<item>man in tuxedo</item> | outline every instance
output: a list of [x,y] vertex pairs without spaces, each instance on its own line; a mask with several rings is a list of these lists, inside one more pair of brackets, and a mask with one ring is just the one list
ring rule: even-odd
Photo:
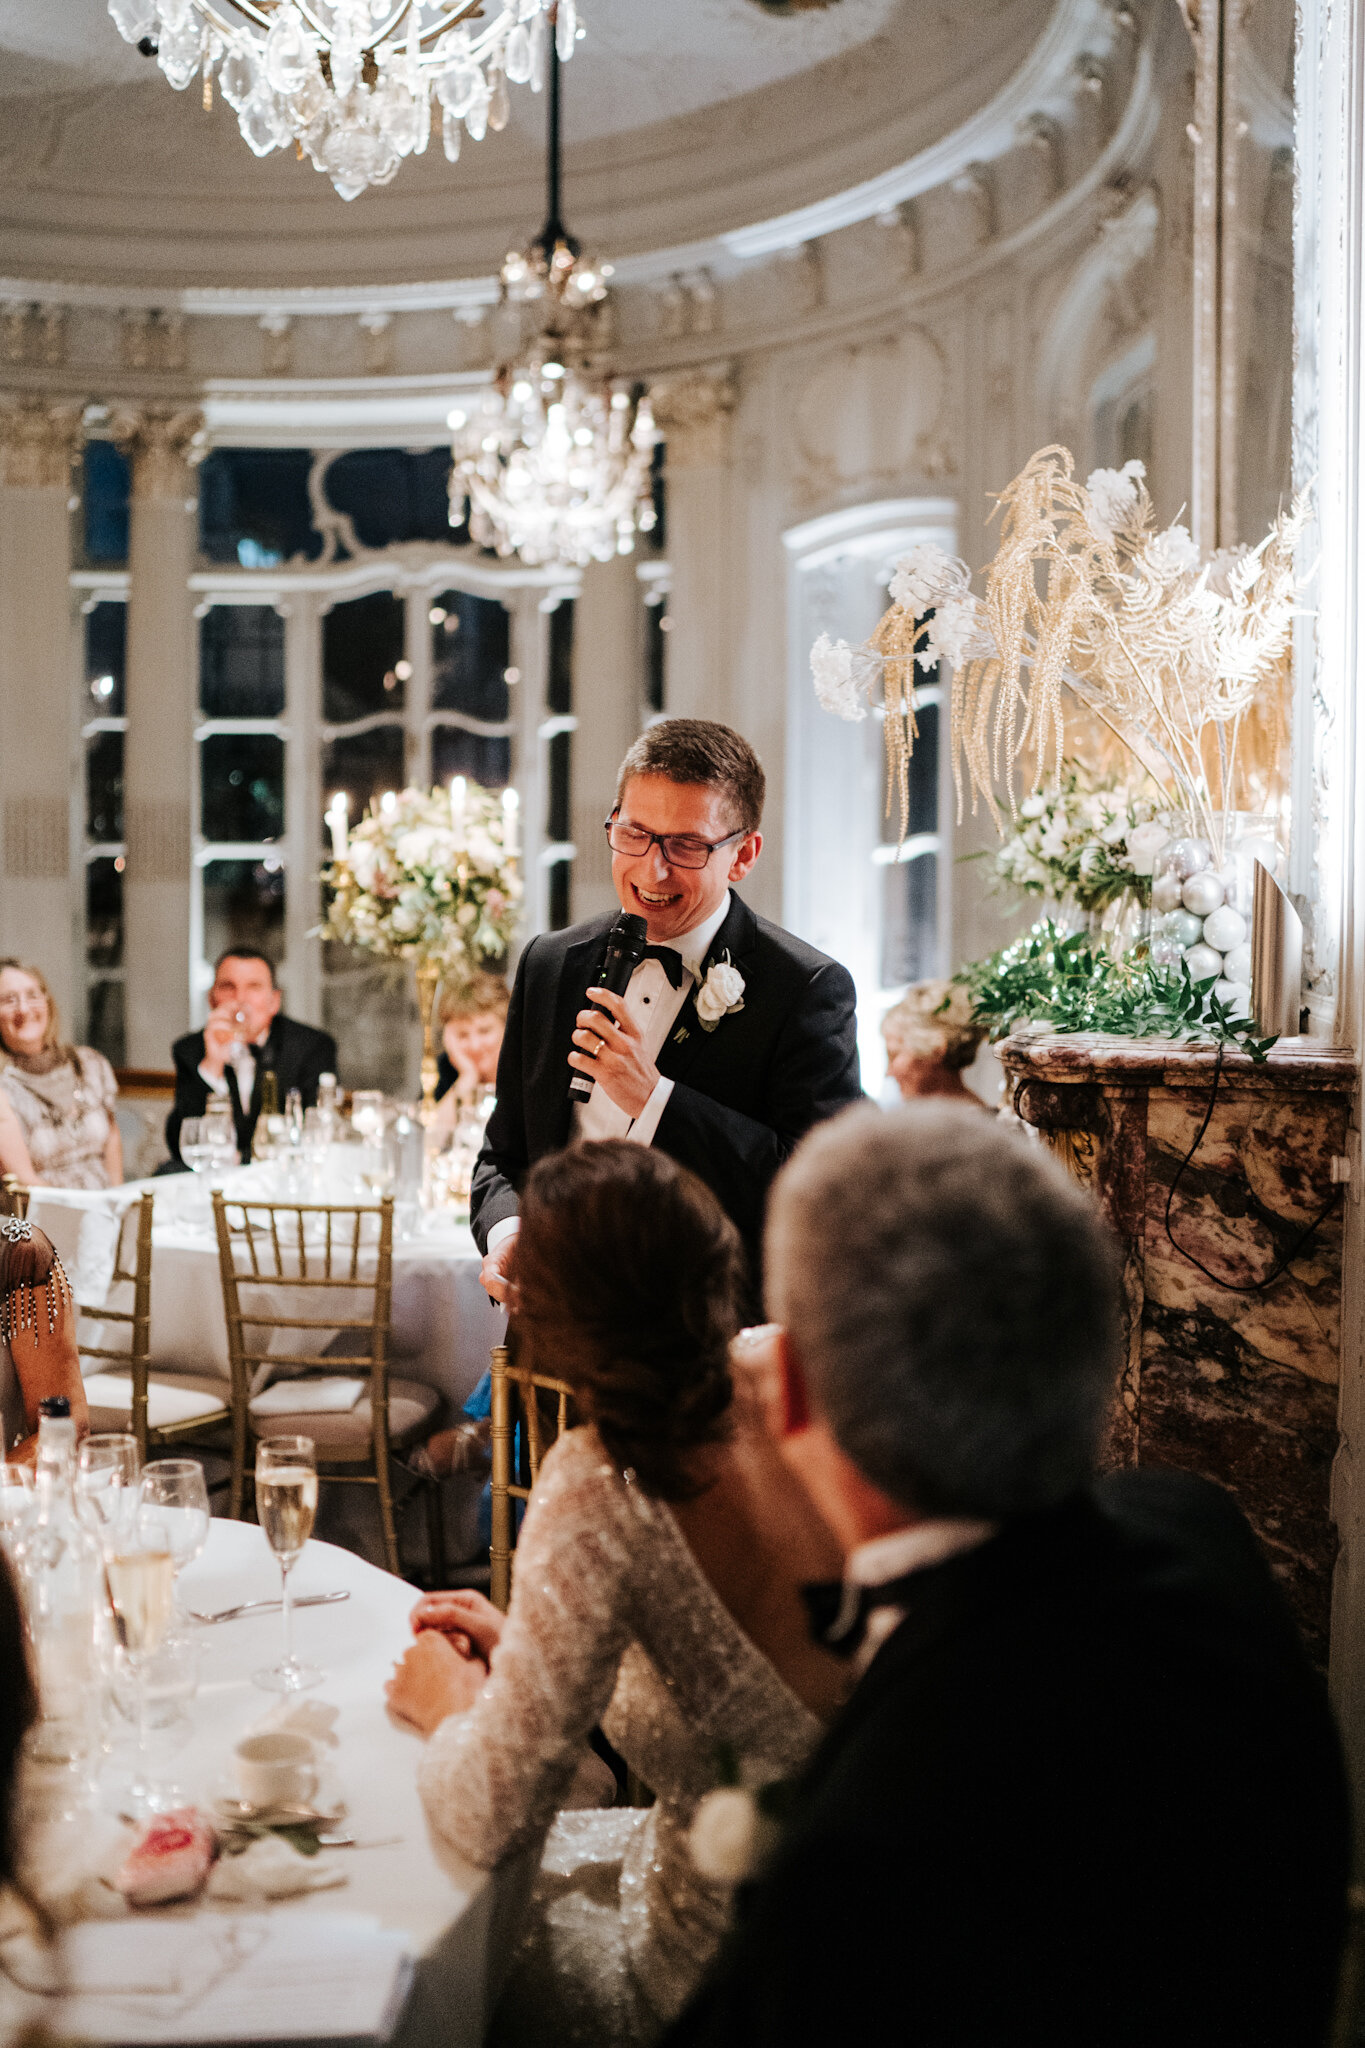
[[273,1069],[281,1109],[291,1088],[300,1090],[305,1107],[316,1104],[320,1075],[336,1072],[336,1043],[330,1035],[284,1016],[271,962],[263,953],[244,948],[223,954],[217,962],[205,1028],[178,1040],[173,1048],[176,1077],[174,1105],[166,1124],[166,1139],[173,1163],[179,1161],[179,1131],[184,1118],[202,1116],[212,1096],[230,1100],[242,1160],[250,1159],[252,1138],[261,1107],[263,1075]]
[[786,1451],[846,1548],[844,1585],[807,1589],[825,1641],[848,1654],[857,1687],[806,1771],[772,1861],[740,1898],[737,1925],[705,1984],[667,2038],[669,2048],[784,2048],[885,2035],[921,2048],[1233,2048],[1322,2048],[1332,2004],[1348,1870],[1346,1790],[1332,1716],[1249,1528],[1228,1496],[1209,1482],[1152,1467],[1092,1478],[1117,1362],[1118,1267],[1097,1209],[1048,1157],[968,1108],[926,1104],[887,1114],[855,1111],[813,1134],[775,1185],[767,1237],[771,1298],[782,1323],[780,1421]]
[[[615,888],[623,909],[645,919],[650,947],[622,997],[597,989],[611,915],[533,939],[519,961],[498,1071],[497,1101],[473,1178],[470,1222],[485,1257],[483,1281],[497,1300],[505,1295],[504,1272],[517,1227],[518,1187],[532,1162],[575,1138],[625,1137],[661,1147],[709,1184],[742,1233],[756,1264],[767,1189],[778,1168],[810,1126],[860,1097],[853,984],[847,970],[748,909],[734,890],[759,859],[765,782],[759,759],[740,735],[713,721],[678,718],[652,726],[630,749],[619,772],[615,805],[606,824]],[[596,1082],[580,1109],[568,1094],[575,1071]]]

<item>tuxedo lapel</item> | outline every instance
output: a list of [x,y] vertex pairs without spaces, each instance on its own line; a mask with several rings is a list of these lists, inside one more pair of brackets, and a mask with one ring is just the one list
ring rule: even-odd
[[545,1110],[551,1150],[560,1148],[570,1140],[572,1105],[568,1091],[572,1072],[566,1064],[578,1012],[585,1007],[586,993],[600,971],[605,932],[579,942],[566,951],[557,990],[554,1025],[545,1072],[547,1095]]
[[[677,1082],[685,1079],[714,1034],[703,1028],[697,1015],[696,1000],[700,984],[694,984],[656,1061],[661,1077]],[[703,981],[711,965],[728,954],[730,961],[743,972],[743,963],[752,952],[757,935],[757,927],[752,914],[739,897],[732,892],[729,911],[714,938],[702,964]],[[722,1019],[716,1030],[723,1031],[725,1023]]]

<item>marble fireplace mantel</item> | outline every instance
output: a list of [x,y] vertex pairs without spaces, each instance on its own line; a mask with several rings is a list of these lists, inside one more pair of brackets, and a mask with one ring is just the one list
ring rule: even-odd
[[[1180,1173],[1208,1109],[1218,1060],[1213,1046],[1079,1034],[1010,1038],[999,1047],[1017,1113],[1097,1195],[1120,1239],[1124,1262],[1125,1356],[1109,1446],[1110,1464],[1160,1463],[1204,1474],[1233,1491],[1263,1542],[1317,1660],[1326,1665],[1335,1532],[1330,1511],[1331,1466],[1337,1448],[1342,1227],[1341,1181],[1358,1066],[1351,1051],[1306,1038],[1282,1039],[1260,1065],[1241,1052],[1224,1055],[1212,1116],[1194,1157]],[[1325,1208],[1327,1213],[1296,1253],[1299,1236]],[[1292,1251],[1286,1270],[1257,1290]]]

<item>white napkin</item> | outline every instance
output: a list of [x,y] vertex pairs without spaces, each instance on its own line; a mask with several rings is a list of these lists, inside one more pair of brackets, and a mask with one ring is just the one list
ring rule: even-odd
[[260,1837],[240,1854],[221,1856],[210,1874],[206,1895],[211,1898],[254,1904],[337,1887],[349,1881],[340,1858],[323,1854],[307,1858],[276,1835]]
[[254,1415],[350,1413],[365,1393],[366,1382],[358,1379],[337,1377],[316,1377],[302,1379],[277,1381],[252,1398],[249,1406]]

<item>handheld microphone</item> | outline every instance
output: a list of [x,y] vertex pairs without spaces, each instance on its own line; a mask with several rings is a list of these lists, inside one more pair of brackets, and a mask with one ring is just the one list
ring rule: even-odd
[[[647,921],[638,915],[622,912],[608,932],[604,962],[595,984],[619,996],[624,996],[635,969],[643,957],[647,941]],[[569,1085],[570,1097],[585,1098],[589,1096],[594,1084],[593,1077],[575,1070]],[[603,1009],[602,1005],[594,1003],[593,1008]]]

